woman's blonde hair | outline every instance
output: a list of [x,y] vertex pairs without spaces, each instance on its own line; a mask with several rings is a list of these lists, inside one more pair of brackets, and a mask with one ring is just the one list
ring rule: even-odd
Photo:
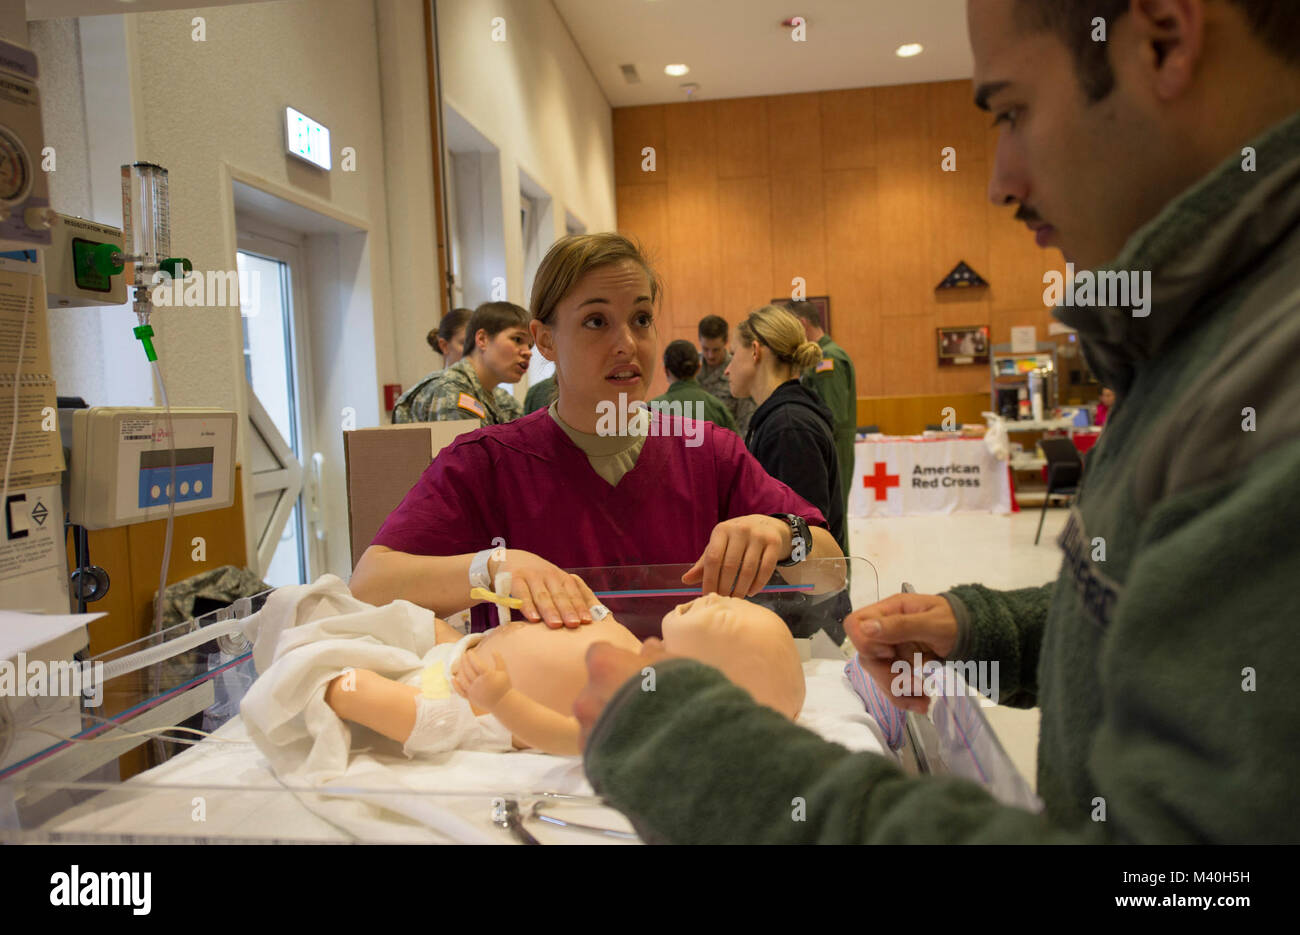
[[542,261],[535,277],[529,309],[534,320],[550,325],[556,306],[576,285],[585,274],[594,269],[628,260],[635,262],[641,266],[648,277],[652,304],[656,302],[663,288],[659,278],[640,245],[631,239],[618,233],[606,232],[593,234],[569,235],[555,242]]
[[818,364],[822,358],[822,350],[818,344],[807,340],[802,323],[788,310],[772,305],[767,305],[753,312],[737,326],[737,332],[740,339],[746,346],[756,341],[770,349],[778,361],[799,371],[805,370]]

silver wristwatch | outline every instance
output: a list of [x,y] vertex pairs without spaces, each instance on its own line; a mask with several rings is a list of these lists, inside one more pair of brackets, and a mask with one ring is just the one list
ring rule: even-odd
[[485,549],[475,554],[469,568],[470,588],[479,587],[489,591],[493,590],[489,568],[489,562],[493,560],[504,562],[506,558],[506,549],[499,547]]

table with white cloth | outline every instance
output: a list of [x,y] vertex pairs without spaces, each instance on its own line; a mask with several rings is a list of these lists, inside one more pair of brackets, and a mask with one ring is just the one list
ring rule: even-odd
[[1010,513],[1012,508],[1011,486],[1006,463],[997,459],[989,450],[982,438],[877,437],[856,443],[854,477],[848,501],[848,515],[852,518],[970,512]]

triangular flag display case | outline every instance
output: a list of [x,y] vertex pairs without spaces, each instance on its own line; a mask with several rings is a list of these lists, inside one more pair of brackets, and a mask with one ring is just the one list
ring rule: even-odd
[[988,287],[988,282],[963,261],[958,264],[936,288],[936,291],[948,289],[959,288]]

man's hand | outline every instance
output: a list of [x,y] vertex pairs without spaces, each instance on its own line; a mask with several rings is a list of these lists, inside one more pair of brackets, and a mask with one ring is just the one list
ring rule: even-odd
[[[901,709],[925,714],[930,701],[922,692],[923,673],[914,665],[916,654],[920,653],[923,663],[933,660],[942,661],[955,647],[958,634],[956,619],[948,602],[942,596],[901,593],[873,605],[856,610],[845,619],[845,630],[858,651],[861,666],[874,680],[882,693]],[[911,678],[912,696],[897,696],[890,690],[896,676],[891,667],[899,660],[906,662]]]
[[642,677],[645,668],[674,657],[667,653],[659,639],[651,638],[643,643],[639,653],[620,649],[609,643],[597,643],[589,647],[586,656],[588,682],[576,700],[574,706],[574,713],[581,726],[580,747],[585,750],[590,734],[612,698],[630,678]]
[[454,669],[453,685],[456,691],[480,709],[490,712],[512,688],[504,661],[499,653],[494,653],[494,662],[490,664],[480,658],[474,650],[468,650]]
[[788,558],[791,550],[791,531],[788,523],[770,516],[748,515],[727,520],[716,525],[704,552],[694,565],[682,576],[682,583],[689,585],[700,584],[703,594],[713,593],[742,598],[751,597],[767,585],[780,561]]

